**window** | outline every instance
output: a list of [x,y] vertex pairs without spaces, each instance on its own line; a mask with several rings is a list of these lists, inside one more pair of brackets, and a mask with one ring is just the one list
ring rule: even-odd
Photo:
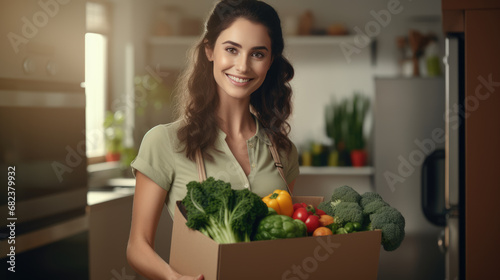
[[103,125],[106,107],[107,79],[107,37],[101,34],[93,33],[86,33],[85,38],[85,80],[86,102],[86,123],[87,145],[87,158],[101,156],[105,154],[104,135]]
[[108,38],[109,26],[107,16],[107,8],[105,4],[96,2],[87,2],[86,11],[86,18],[87,32],[85,36],[85,80],[86,102],[86,113],[87,157],[91,158],[105,155],[105,146],[103,125],[105,116],[108,87],[107,83],[108,75]]

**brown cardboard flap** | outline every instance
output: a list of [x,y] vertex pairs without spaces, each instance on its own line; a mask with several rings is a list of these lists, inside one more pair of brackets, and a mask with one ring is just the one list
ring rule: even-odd
[[220,246],[219,274],[218,280],[232,280],[237,279],[244,280],[267,279],[371,279],[377,279],[381,235],[381,231],[369,231],[349,234],[299,238],[265,241],[254,241],[249,243],[225,244]]
[[172,241],[170,255],[170,265],[174,270],[183,275],[198,276],[196,275],[202,274],[205,276],[205,280],[216,280],[217,274],[218,250],[219,244],[198,231],[190,229],[185,225],[187,221],[179,208],[182,202],[178,201],[174,216],[174,222],[172,236]]
[[310,204],[316,207],[320,204],[319,203],[323,202],[324,198],[319,196],[293,196],[292,198],[292,202],[295,203],[304,202],[302,203]]

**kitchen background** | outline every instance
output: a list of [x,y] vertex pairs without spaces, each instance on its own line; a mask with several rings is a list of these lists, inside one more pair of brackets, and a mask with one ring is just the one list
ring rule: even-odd
[[[294,112],[290,122],[292,128],[291,138],[301,151],[306,153],[304,165],[328,165],[328,155],[311,160],[308,154],[327,150],[325,146],[333,144],[325,128],[326,106],[334,100],[338,103],[356,93],[366,96],[372,104],[367,115],[363,129],[368,154],[366,166],[373,166],[373,116],[375,89],[375,78],[414,78],[411,57],[413,52],[408,42],[402,47],[397,47],[402,37],[408,39],[411,30],[416,42],[424,42],[418,35],[436,38],[436,44],[427,44],[428,48],[420,47],[420,77],[443,76],[441,57],[445,54],[439,1],[269,1],[278,11],[282,20],[287,42],[285,50],[294,66],[296,74],[292,82],[294,93]],[[114,28],[108,41],[111,47],[110,90],[111,97],[107,106],[112,109],[126,112],[126,124],[128,133],[125,137],[125,145],[137,148],[145,132],[155,124],[165,122],[166,116],[171,117],[173,83],[186,62],[186,53],[197,37],[201,31],[200,24],[214,3],[206,1],[122,1],[113,8],[110,24]],[[368,167],[336,175],[348,176],[350,172],[360,173],[352,177],[342,178],[358,185],[365,190],[371,186],[367,176],[373,175],[373,169]],[[304,25],[311,24],[314,38],[298,35],[301,17]],[[427,62],[429,57],[438,58],[438,73],[427,73]],[[160,86],[146,84],[161,79],[166,94],[159,95]],[[324,184],[314,176],[306,181],[316,186]],[[344,36],[320,36],[329,31],[333,34],[348,34]],[[315,175],[321,171],[305,168],[303,174],[311,172]],[[133,99],[140,109],[125,105]],[[336,165],[342,165],[344,156],[340,155],[340,162]],[[329,169],[335,173],[338,169]]]
[[[397,252],[381,252],[379,279],[444,279],[444,256],[437,245],[439,235],[444,227],[427,221],[421,206],[421,160],[402,182],[392,183],[385,177],[387,171],[397,172],[400,156],[405,157],[417,148],[413,140],[422,140],[438,128],[444,128],[444,66],[442,62],[445,46],[441,18],[441,1],[426,0],[416,1],[381,0],[289,1],[268,1],[280,14],[286,38],[286,51],[296,71],[292,84],[294,91],[294,107],[291,137],[301,153],[301,175],[296,184],[296,194],[328,196],[335,187],[347,184],[361,192],[377,191],[406,217],[407,239]],[[64,251],[64,244],[76,245],[88,242],[90,250],[74,263],[75,271],[88,255],[89,276],[81,278],[102,279],[136,274],[126,263],[124,252],[128,235],[134,182],[128,165],[134,157],[143,136],[153,126],[173,120],[173,107],[175,79],[185,66],[187,51],[201,33],[203,20],[215,2],[198,0],[172,1],[163,0],[55,1],[29,1],[22,5],[6,4],[0,13],[6,23],[1,30],[4,36],[0,45],[2,94],[8,94],[22,88],[8,85],[33,80],[58,87],[47,88],[48,92],[59,91],[61,83],[67,84],[85,87],[86,101],[85,127],[86,153],[78,156],[88,161],[87,206],[82,228],[27,248],[24,256],[20,251],[19,260],[31,260],[56,248],[64,253],[54,257],[59,261],[73,253]],[[345,141],[334,141],[326,126],[343,101],[352,102],[355,95],[370,105],[356,139],[349,138],[352,132],[335,137]],[[164,210],[157,236],[157,250],[168,260],[168,245],[164,241],[170,226]],[[358,164],[346,149],[361,149],[367,152],[366,162]],[[3,122],[8,116],[10,103],[0,101]],[[61,140],[61,145],[81,142],[82,131],[75,130],[68,133],[81,134],[79,139]],[[7,144],[3,145],[2,167],[8,163]],[[53,56],[55,63],[40,67],[38,62]],[[437,141],[426,154],[445,146]],[[29,224],[24,231],[29,233],[31,228],[43,230],[42,226]],[[63,148],[66,163],[73,148]],[[58,269],[43,262],[39,268],[48,267],[56,274]],[[71,78],[65,68],[78,70]],[[15,106],[33,107],[35,102]],[[80,168],[86,161],[72,162]],[[68,48],[67,42],[72,42],[78,47]],[[57,121],[55,116],[44,123]],[[83,130],[83,119],[77,128]],[[21,48],[20,55],[12,51]]]

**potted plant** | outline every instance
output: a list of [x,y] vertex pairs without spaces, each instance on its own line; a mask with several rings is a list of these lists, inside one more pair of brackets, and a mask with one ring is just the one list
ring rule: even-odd
[[124,114],[121,110],[114,113],[107,110],[104,123],[105,140],[106,154],[106,161],[119,161],[123,150],[124,128]]
[[350,165],[350,158],[349,153],[346,148],[346,141],[348,133],[346,120],[348,103],[346,99],[339,102],[334,99],[325,107],[325,128],[326,134],[333,142],[328,161],[328,165],[333,166],[346,166]]
[[346,113],[347,127],[349,134],[347,144],[347,146],[350,151],[351,158],[351,162],[353,166],[362,166],[366,165],[367,155],[365,148],[364,127],[365,122],[368,111],[370,106],[370,102],[369,98],[356,92],[352,98]]

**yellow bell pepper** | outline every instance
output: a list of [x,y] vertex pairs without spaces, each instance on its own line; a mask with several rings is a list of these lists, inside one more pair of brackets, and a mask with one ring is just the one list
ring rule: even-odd
[[265,202],[268,207],[272,208],[280,215],[285,215],[291,217],[292,217],[293,213],[293,206],[292,199],[289,193],[285,190],[276,189],[273,193],[272,193],[261,199]]

